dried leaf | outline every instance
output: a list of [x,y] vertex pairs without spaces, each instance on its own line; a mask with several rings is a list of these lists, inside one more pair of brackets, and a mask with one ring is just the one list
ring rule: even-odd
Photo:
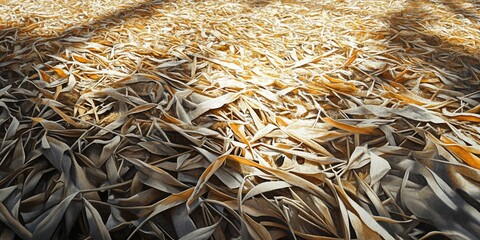
[[211,236],[216,228],[220,222],[218,222],[210,226],[202,228],[200,228],[180,238],[180,240],[198,240],[196,239],[203,240],[210,239]]
[[322,119],[324,122],[329,124],[340,129],[350,132],[360,134],[377,134],[378,132],[379,131],[375,128],[377,127],[361,127],[353,126],[336,121],[329,117],[323,117]]
[[52,208],[49,214],[45,216],[42,220],[36,227],[32,235],[32,239],[50,239],[54,232],[57,227],[63,218],[65,213],[71,202],[75,197],[79,193],[73,193],[64,199],[57,205]]
[[83,199],[83,203],[85,204],[86,208],[87,221],[89,226],[90,231],[90,235],[94,240],[101,239],[111,239],[110,235],[100,215],[96,209],[85,199]]
[[243,214],[244,219],[246,219],[247,226],[248,232],[253,239],[261,239],[270,240],[272,239],[267,229],[262,225],[253,220],[251,217],[246,214]]

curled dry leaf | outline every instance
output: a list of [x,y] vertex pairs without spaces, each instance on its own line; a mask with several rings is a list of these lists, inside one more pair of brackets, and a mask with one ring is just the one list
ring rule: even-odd
[[95,239],[370,239],[423,239],[441,236],[456,239],[473,239],[480,235],[480,159],[479,24],[478,4],[473,1],[314,1],[251,1],[192,1],[116,0],[105,4],[92,0],[1,1],[0,12],[0,239],[71,239],[91,237]]

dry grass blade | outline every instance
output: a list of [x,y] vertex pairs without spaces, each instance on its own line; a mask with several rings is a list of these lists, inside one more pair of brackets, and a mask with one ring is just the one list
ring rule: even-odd
[[474,1],[423,0],[414,2],[379,0],[355,1],[235,0],[231,1],[149,0],[114,0],[106,4],[93,0],[32,0],[18,1],[6,0],[0,7],[0,239],[74,239],[91,237],[95,239],[390,239],[426,239],[440,236],[455,239],[473,239],[480,234],[480,77],[480,5]]
[[210,239],[215,229],[220,222],[219,222],[207,227],[198,229],[180,238],[182,240],[194,240],[199,239],[203,240]]

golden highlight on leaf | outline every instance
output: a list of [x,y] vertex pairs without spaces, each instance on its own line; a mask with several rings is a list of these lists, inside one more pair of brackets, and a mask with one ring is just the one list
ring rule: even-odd
[[468,151],[462,146],[458,144],[451,139],[445,136],[446,135],[441,135],[440,140],[447,145],[444,146],[452,153],[470,166],[480,170],[480,158]]
[[329,124],[339,129],[344,130],[348,132],[360,134],[378,134],[378,130],[374,127],[361,127],[353,126],[336,121],[329,117],[322,117],[322,119],[324,122]]
[[93,0],[61,0],[23,1],[3,0],[0,5],[0,176],[0,239],[228,239],[422,239],[440,237],[456,239],[477,239],[480,232],[480,164],[479,69],[480,23],[477,18],[478,6],[474,1],[359,1],[277,0],[189,1],[117,0],[106,3]]

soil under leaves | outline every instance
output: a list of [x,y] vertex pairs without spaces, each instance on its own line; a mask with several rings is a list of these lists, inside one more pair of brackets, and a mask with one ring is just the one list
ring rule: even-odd
[[420,1],[315,1],[284,1],[94,0],[2,0],[0,7],[0,239],[70,239],[90,237],[94,239],[221,239],[244,238],[261,239],[409,239],[428,238],[475,239],[480,233],[480,5],[475,1],[424,0]]

